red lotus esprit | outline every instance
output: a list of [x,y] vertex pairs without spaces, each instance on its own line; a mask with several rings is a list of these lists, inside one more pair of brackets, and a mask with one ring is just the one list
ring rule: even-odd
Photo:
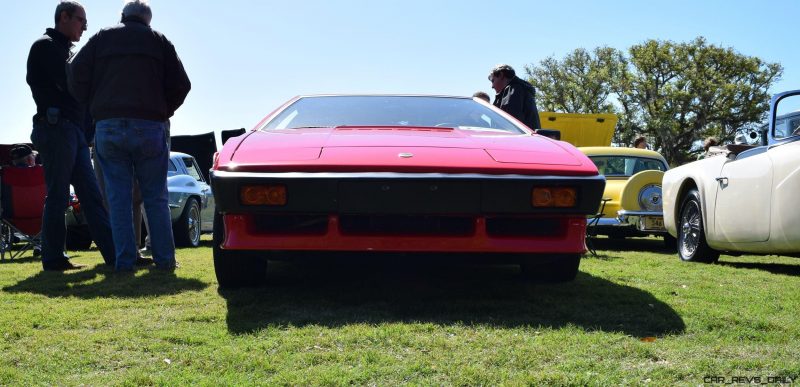
[[349,252],[472,253],[488,257],[502,256],[520,264],[525,278],[564,282],[575,278],[585,246],[586,215],[596,213],[606,181],[592,162],[572,145],[538,135],[517,120],[481,100],[463,97],[386,95],[323,95],[296,97],[263,119],[252,131],[227,141],[215,158],[211,178],[217,213],[214,220],[213,252],[216,275],[221,287],[251,286],[264,282],[269,253]]

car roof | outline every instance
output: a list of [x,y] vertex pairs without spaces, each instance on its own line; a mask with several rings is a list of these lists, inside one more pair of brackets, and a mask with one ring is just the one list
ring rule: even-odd
[[194,157],[190,155],[182,152],[171,151],[170,154],[170,158],[179,157],[183,158],[184,157]]

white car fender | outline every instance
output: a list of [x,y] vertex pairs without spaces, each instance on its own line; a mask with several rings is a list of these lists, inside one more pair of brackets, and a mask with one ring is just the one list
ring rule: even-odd
[[713,228],[714,198],[716,194],[716,178],[724,163],[728,160],[726,156],[721,155],[689,163],[669,170],[665,173],[662,183],[662,190],[665,228],[673,236],[677,236],[681,206],[689,186],[692,185],[696,187],[700,195],[704,225],[708,241],[713,240]]

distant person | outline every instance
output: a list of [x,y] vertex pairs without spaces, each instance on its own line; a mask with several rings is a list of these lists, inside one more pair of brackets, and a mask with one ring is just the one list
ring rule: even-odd
[[86,13],[82,5],[75,1],[61,1],[55,9],[55,28],[48,28],[43,36],[33,43],[27,61],[27,82],[31,89],[38,113],[33,117],[32,143],[39,152],[44,171],[47,194],[43,210],[42,243],[42,263],[44,270],[53,271],[73,270],[82,267],[71,263],[64,252],[66,229],[64,219],[65,206],[70,201],[70,183],[79,197],[92,236],[106,263],[113,266],[115,262],[115,253],[107,210],[103,205],[97,182],[93,172],[84,130],[84,107],[68,92],[65,66],[71,55],[72,42],[78,42],[87,27]]
[[25,144],[20,144],[12,147],[9,153],[12,161],[11,165],[15,167],[32,167],[36,165],[36,159],[38,152],[34,150],[29,146]]
[[702,159],[707,158],[717,153],[712,147],[716,148],[719,143],[718,139],[715,137],[709,137],[704,140],[703,147],[704,152],[698,155],[698,160]]
[[539,115],[535,100],[535,89],[530,83],[516,76],[514,69],[510,66],[506,64],[501,64],[496,66],[492,69],[488,78],[496,94],[493,105],[497,107],[516,118],[531,129],[541,129]]
[[137,246],[132,225],[132,193],[133,179],[138,179],[150,231],[152,254],[156,269],[172,271],[176,268],[175,253],[166,181],[169,158],[167,131],[167,121],[183,103],[192,86],[172,43],[162,34],[151,28],[152,10],[144,0],[129,0],[123,5],[121,23],[101,30],[91,38],[70,64],[70,89],[79,101],[89,103],[91,113],[96,121],[95,138],[98,156],[105,180],[116,252],[116,271],[132,271],[137,257]]
[[648,144],[646,138],[643,136],[638,136],[634,141],[634,148],[643,149],[648,149]]
[[491,103],[490,98],[490,96],[486,93],[482,91],[477,91],[479,92],[475,92],[472,96],[474,98],[478,98],[483,100],[487,102],[487,103]]

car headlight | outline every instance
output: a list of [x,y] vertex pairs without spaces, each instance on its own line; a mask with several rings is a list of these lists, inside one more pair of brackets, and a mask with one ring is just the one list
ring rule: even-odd
[[652,211],[657,212],[662,211],[662,191],[660,185],[650,184],[645,186],[640,190],[639,195],[639,204],[642,209],[648,211]]

